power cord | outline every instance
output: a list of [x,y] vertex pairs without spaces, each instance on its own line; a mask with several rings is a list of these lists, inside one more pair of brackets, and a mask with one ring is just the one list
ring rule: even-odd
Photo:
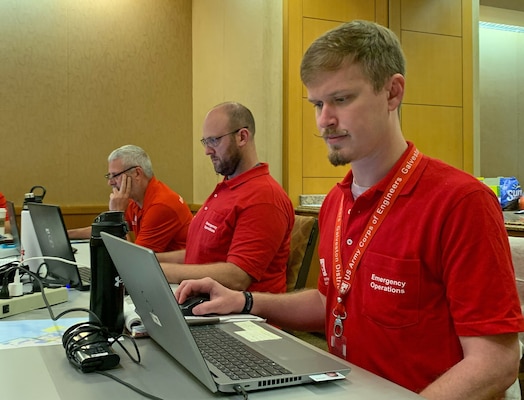
[[95,373],[108,377],[138,393],[145,397],[146,397],[153,400],[163,400],[162,398],[156,397],[150,394],[145,392],[138,388],[126,382],[115,376],[104,371],[95,371]]
[[235,385],[233,388],[237,394],[242,396],[244,400],[248,400],[248,394],[245,390],[241,385]]
[[0,290],[0,299],[9,299],[10,297],[8,288],[9,278],[8,274],[6,273],[3,277],[2,282],[2,286]]
[[[38,267],[36,272],[44,286],[45,287],[69,287],[70,282],[66,280],[59,277],[48,277],[48,272],[47,267],[44,261]],[[68,264],[77,266],[82,267],[91,268],[84,264],[58,257],[50,256],[36,256],[21,260],[21,263],[26,263],[29,261],[38,260],[50,260],[59,261]],[[36,291],[39,289],[35,287]]]
[[[98,316],[89,309],[78,307],[71,308],[55,315],[44,291],[44,285],[39,276],[20,264],[13,264],[5,270],[0,296],[4,292],[4,288],[8,288],[9,273],[21,271],[25,274],[28,274],[39,287],[45,305],[52,320],[56,321],[63,316],[72,312],[87,312],[95,322],[89,322],[76,324],[67,329],[62,336],[62,342],[68,361],[81,371],[87,373],[92,372],[100,374],[110,378],[145,397],[155,400],[163,399],[147,393],[131,384],[105,371],[107,369],[116,367],[121,359],[112,349],[112,344],[117,343],[134,363],[140,364],[141,358],[135,339],[131,336],[126,334],[113,335],[106,328],[102,326]],[[136,359],[121,342],[122,337],[128,339],[132,342],[136,355]],[[43,258],[50,258],[73,264],[75,262],[55,257],[34,257],[30,259]]]

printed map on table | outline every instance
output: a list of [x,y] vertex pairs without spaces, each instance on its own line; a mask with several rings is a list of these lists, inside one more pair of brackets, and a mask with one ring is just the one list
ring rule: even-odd
[[56,321],[50,319],[32,320],[8,321],[0,321],[0,349],[6,349],[22,347],[54,345],[62,345],[62,334],[71,326],[80,322],[88,322],[86,318],[63,318]]

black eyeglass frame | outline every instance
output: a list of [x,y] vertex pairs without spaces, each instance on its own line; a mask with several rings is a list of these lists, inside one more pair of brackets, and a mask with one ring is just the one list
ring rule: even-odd
[[204,138],[203,137],[200,141],[203,146],[206,147],[208,146],[214,148],[218,146],[222,138],[229,135],[234,134],[238,132],[243,129],[247,129],[249,127],[245,126],[232,131],[227,133],[220,136]]
[[118,173],[114,174],[108,173],[104,175],[104,176],[106,180],[110,180],[114,179],[128,171],[134,168],[140,167],[138,166],[132,166]]

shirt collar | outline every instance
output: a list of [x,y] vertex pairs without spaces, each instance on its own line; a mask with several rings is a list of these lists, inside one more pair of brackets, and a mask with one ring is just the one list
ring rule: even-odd
[[232,189],[254,178],[265,175],[269,175],[269,167],[267,163],[258,163],[260,164],[239,175],[233,178],[229,179],[224,178],[221,184],[226,186]]
[[[382,192],[386,191],[386,187],[393,177],[393,176],[400,167],[407,154],[412,151],[414,144],[407,140],[408,146],[405,151],[390,170],[386,176],[375,185],[373,186],[360,197],[364,197],[371,196],[378,191]],[[428,161],[427,157],[421,154],[423,158],[411,177],[402,190],[401,195],[405,195],[409,194],[416,184],[424,169]],[[353,181],[353,174],[351,169],[341,182],[337,184],[337,185],[343,193],[351,194],[351,185]]]

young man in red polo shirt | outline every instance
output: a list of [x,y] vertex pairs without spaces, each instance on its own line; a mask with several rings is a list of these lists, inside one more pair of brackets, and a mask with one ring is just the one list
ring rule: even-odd
[[327,195],[319,215],[320,236],[319,253],[321,268],[317,289],[282,295],[259,293],[245,295],[225,288],[210,279],[182,282],[175,295],[180,302],[193,293],[210,293],[211,300],[193,309],[194,314],[250,311],[279,326],[295,329],[325,331],[330,351],[361,367],[431,399],[492,399],[504,397],[504,391],[516,381],[520,356],[518,334],[524,327],[516,286],[509,245],[498,200],[488,187],[466,173],[420,153],[414,144],[406,141],[400,127],[399,112],[405,85],[404,57],[398,40],[391,31],[372,22],[352,21],[326,33],[316,40],[305,53],[301,67],[301,76],[316,111],[317,125],[327,146],[331,163],[335,165],[351,165],[351,171]]

